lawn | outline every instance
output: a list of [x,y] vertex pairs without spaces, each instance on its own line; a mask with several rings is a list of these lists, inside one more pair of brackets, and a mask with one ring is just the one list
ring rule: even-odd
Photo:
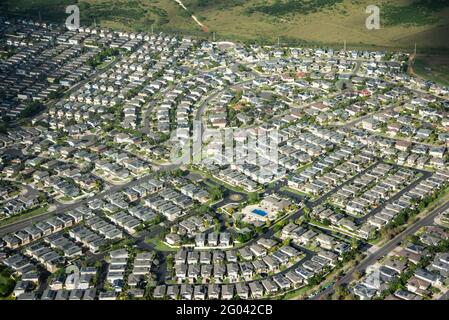
[[145,243],[151,244],[155,245],[155,249],[159,251],[168,252],[174,252],[179,250],[177,248],[173,248],[169,246],[162,241],[158,239],[152,238],[147,238],[146,240],[145,238]]
[[312,289],[312,286],[304,286],[304,287],[288,292],[284,295],[283,294],[283,299],[286,300],[296,300],[300,297],[302,296],[310,290]]
[[[247,194],[249,192],[247,192],[242,188],[233,186],[215,177],[208,173],[191,167],[189,170],[190,171],[198,174],[223,186],[228,189],[238,193],[243,193]],[[205,179],[204,183],[212,187],[217,186]]]
[[110,65],[115,62],[116,58],[114,55],[110,60],[107,60],[102,63],[98,66],[97,67],[98,70],[101,70],[106,68]]
[[40,207],[31,211],[14,216],[4,219],[0,221],[0,226],[2,226],[10,224],[18,221],[27,219],[36,216],[43,214],[47,211],[48,207],[48,205],[44,205],[46,206]]
[[280,190],[285,191],[286,191],[296,194],[300,196],[306,197],[310,197],[311,196],[307,194],[298,190],[291,188],[287,186],[284,186],[280,188]]
[[284,186],[279,189],[282,191],[290,192],[291,193],[299,195],[298,196],[306,197],[310,200],[308,201],[315,201],[319,198],[315,196],[313,196],[295,189],[291,188],[287,186]]

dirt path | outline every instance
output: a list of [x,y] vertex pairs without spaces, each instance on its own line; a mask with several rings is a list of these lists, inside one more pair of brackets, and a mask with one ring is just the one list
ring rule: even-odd
[[416,58],[416,54],[414,53],[413,53],[409,56],[407,72],[410,73],[408,74],[415,77],[419,77],[414,71],[413,67],[414,63],[414,59]]

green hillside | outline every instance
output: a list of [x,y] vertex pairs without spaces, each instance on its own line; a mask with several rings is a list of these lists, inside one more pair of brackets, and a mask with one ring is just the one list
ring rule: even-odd
[[[130,30],[149,31],[153,25],[154,31],[179,32],[208,37],[215,31],[217,39],[246,40],[256,40],[266,43],[274,43],[278,38],[285,44],[303,42],[339,45],[346,41],[349,46],[364,47],[371,46],[397,48],[412,48],[416,42],[419,49],[426,50],[430,48],[449,48],[447,36],[449,29],[449,0],[399,0],[393,1],[381,0],[375,2],[380,8],[381,30],[367,30],[364,23],[368,15],[364,9],[369,5],[373,4],[373,0],[185,0],[183,2],[190,12],[185,11],[173,0],[78,0],[83,24],[92,24],[95,18],[96,23],[104,27],[118,28]],[[66,16],[64,11],[66,5],[73,4],[74,0],[5,0],[0,3],[0,10],[12,15],[38,17],[40,12],[41,19],[63,22]],[[208,32],[204,32],[190,17],[191,12],[207,27]]]

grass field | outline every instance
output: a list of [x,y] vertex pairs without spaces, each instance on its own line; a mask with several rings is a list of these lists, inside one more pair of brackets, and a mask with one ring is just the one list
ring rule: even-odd
[[177,248],[173,248],[169,246],[162,241],[158,239],[152,238],[148,238],[144,240],[146,241],[145,242],[149,244],[153,244],[154,245],[156,250],[167,252],[174,252],[179,250]]
[[[373,4],[373,0],[192,0],[183,1],[189,10],[208,27],[209,32],[205,33],[174,0],[78,0],[82,24],[92,24],[95,17],[96,23],[104,27],[149,31],[153,25],[155,31],[171,31],[211,37],[212,32],[216,32],[217,39],[244,40],[258,40],[268,43],[275,43],[279,36],[282,43],[305,42],[320,44],[342,45],[345,39],[349,45],[371,47],[412,48],[417,41],[419,48],[449,48],[449,43],[446,36],[449,29],[449,0],[398,0],[394,1],[380,0],[375,3],[381,8],[380,15],[381,30],[366,30],[365,21],[368,15],[365,11],[367,6]],[[42,19],[64,22],[66,17],[65,6],[74,2],[73,0],[4,0],[0,5],[1,11],[14,15],[38,18],[40,12]]]
[[418,55],[414,61],[413,68],[415,73],[419,76],[423,78],[428,79],[437,83],[441,84],[445,86],[449,86],[449,56]]

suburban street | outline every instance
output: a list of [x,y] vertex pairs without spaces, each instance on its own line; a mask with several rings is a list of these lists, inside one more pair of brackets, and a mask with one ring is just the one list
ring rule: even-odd
[[[152,179],[152,175],[148,175],[141,178],[134,180],[122,185],[115,185],[111,186],[107,189],[90,197],[82,199],[82,200],[75,203],[69,204],[59,204],[56,209],[56,210],[31,217],[32,218],[25,219],[0,227],[0,237],[6,235],[4,234],[12,233],[23,228],[32,223],[36,223],[44,220],[51,216],[66,212],[77,208],[88,203],[89,202],[96,199],[101,199],[107,196],[125,188],[135,186]],[[158,167],[157,171],[172,170],[178,166],[172,165],[162,165]]]
[[[371,253],[359,264],[336,282],[335,286],[344,285],[348,285],[353,279],[353,274],[356,272],[364,272],[368,266],[374,263],[386,255],[409,236],[412,235],[422,227],[431,224],[436,217],[442,212],[449,209],[449,200],[429,213],[424,217],[420,217],[419,220],[411,225],[405,230],[382,246],[377,250]],[[332,286],[331,286],[313,298],[315,300],[325,299],[329,296],[332,295],[334,291]]]
[[[285,1],[224,5],[177,0],[122,7],[126,2],[108,8],[108,4],[83,4],[83,23],[93,18],[95,23],[83,26],[76,22],[76,4],[72,24],[46,21],[38,0],[25,10],[20,4],[0,6],[6,13],[0,19],[0,300],[198,300],[325,299],[390,300],[449,299],[449,88],[434,79],[414,75],[421,67],[428,73],[435,72],[408,46],[395,48],[403,29],[398,21],[394,39],[380,47],[365,37],[349,46],[341,28],[331,19],[347,9],[343,3],[334,12],[330,1]],[[309,17],[332,10],[323,26],[330,24],[341,37],[336,45],[326,41],[308,42],[319,31],[310,29],[308,37],[295,39],[292,26],[304,10]],[[221,12],[208,15],[218,7],[224,12],[231,8],[236,19],[244,9],[246,17],[233,21],[244,25],[254,17],[270,19],[260,26],[257,39],[239,34],[235,42],[218,33]],[[290,21],[275,41],[263,33],[286,19]],[[419,13],[431,13],[435,9],[429,1],[420,1]],[[107,17],[120,7],[121,15],[110,25]],[[23,19],[21,12],[35,12],[40,16]],[[200,33],[188,31],[186,20]],[[95,11],[102,15],[97,26]],[[410,10],[408,3],[397,10]],[[44,6],[50,14],[54,7]]]

